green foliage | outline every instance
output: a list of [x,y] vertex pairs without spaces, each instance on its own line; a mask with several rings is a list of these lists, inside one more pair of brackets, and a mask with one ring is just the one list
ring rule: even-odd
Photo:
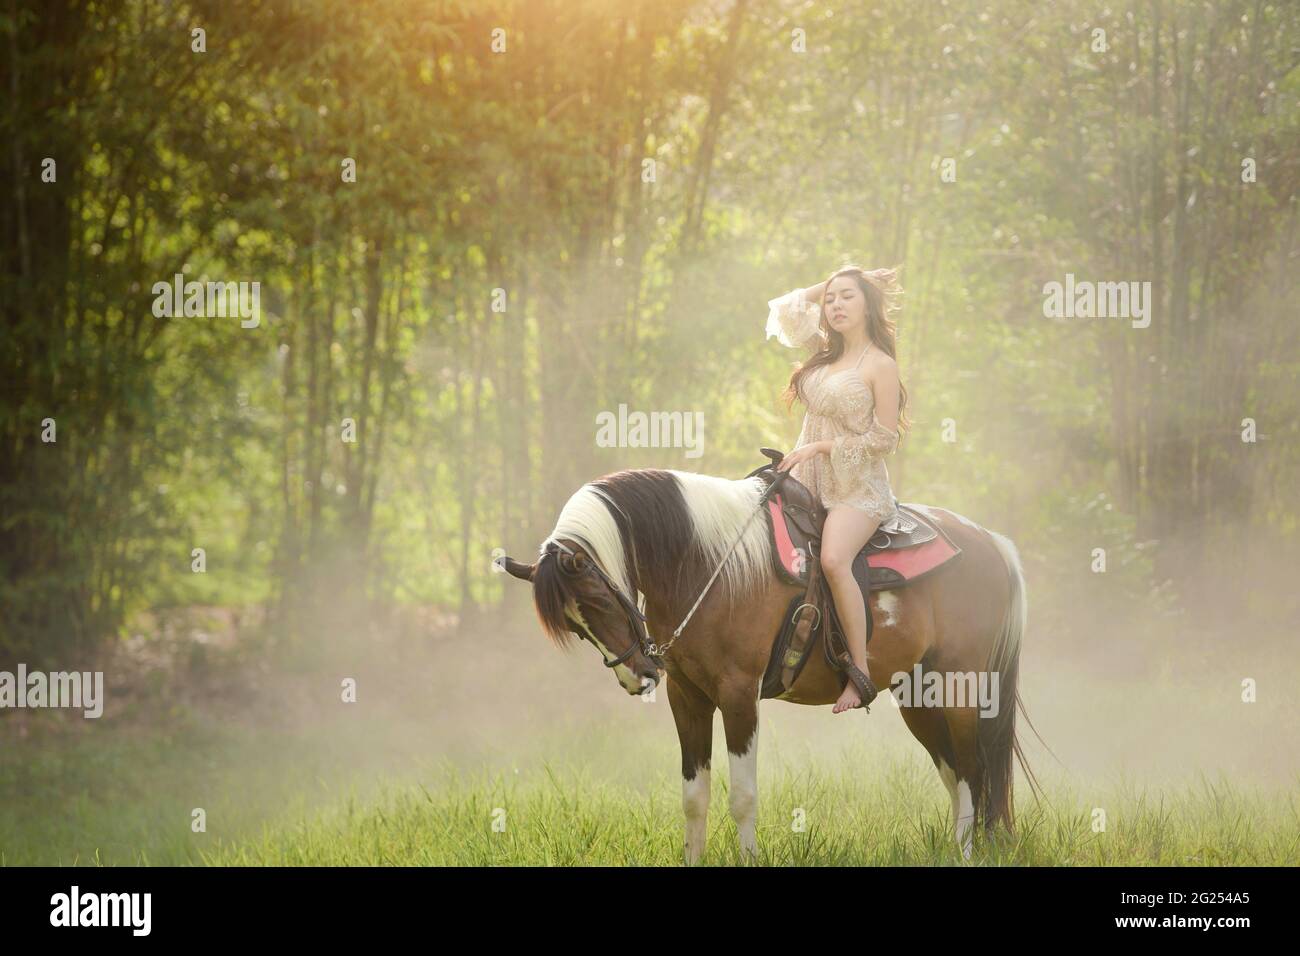
[[[776,404],[794,357],[760,341],[767,298],[820,280],[846,256],[871,265],[902,263],[907,294],[898,343],[915,428],[890,470],[901,499],[945,505],[1012,534],[1070,604],[1091,586],[1070,578],[1082,555],[1107,544],[1136,572],[1118,590],[1132,602],[1173,580],[1179,601],[1196,602],[1195,576],[1231,528],[1296,527],[1295,259],[1300,19],[1293,5],[1228,2],[934,4],[848,0],[823,8],[752,1],[720,9],[683,0],[625,8],[604,3],[420,0],[79,4],[27,0],[0,15],[0,35],[18,53],[4,68],[7,183],[0,257],[0,659],[62,659],[94,652],[139,610],[182,603],[266,603],[286,642],[309,631],[300,610],[332,595],[473,609],[509,596],[490,569],[494,547],[529,554],[579,483],[625,466],[679,467],[737,476],[754,467],[759,445],[792,445],[799,422]],[[1144,331],[1113,320],[1061,321],[1042,317],[1042,286],[1065,275],[1153,282],[1157,319]],[[620,405],[705,413],[706,453],[595,447],[594,415]],[[262,283],[262,324],[152,315],[152,285],[175,275]],[[1265,444],[1239,442],[1244,417],[1257,419]],[[207,575],[190,572],[191,548],[208,550]],[[58,160],[58,183],[39,181],[44,156]],[[38,440],[45,417],[58,421],[57,445]],[[191,52],[193,25],[206,29],[207,53]],[[1256,161],[1258,183],[1241,182],[1242,158]],[[1248,553],[1224,561],[1252,581]],[[956,160],[957,181],[942,181],[943,160]]]

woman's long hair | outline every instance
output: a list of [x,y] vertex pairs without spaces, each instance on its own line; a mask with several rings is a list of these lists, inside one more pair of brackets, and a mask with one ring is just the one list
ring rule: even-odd
[[[862,291],[866,304],[867,330],[871,341],[879,348],[897,361],[896,346],[896,322],[893,316],[899,311],[902,292],[898,277],[899,267],[867,271],[855,265],[848,265],[835,272],[826,280],[827,284],[841,276],[851,276]],[[820,326],[826,338],[826,346],[796,368],[783,394],[788,409],[797,398],[806,401],[803,386],[804,379],[819,366],[833,364],[844,354],[844,337],[828,325],[822,303],[818,303],[821,309]],[[910,425],[906,415],[907,391],[900,381],[899,426],[900,439]]]

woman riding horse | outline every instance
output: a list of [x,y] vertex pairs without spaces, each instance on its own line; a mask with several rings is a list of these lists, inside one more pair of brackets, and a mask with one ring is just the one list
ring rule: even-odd
[[853,660],[845,669],[849,679],[833,708],[834,714],[869,705],[878,692],[868,675],[867,644],[872,623],[852,570],[853,560],[877,531],[899,517],[884,458],[898,447],[901,432],[906,430],[906,391],[899,381],[894,313],[901,293],[895,269],[868,271],[849,265],[811,288],[794,290],[769,302],[767,333],[789,347],[812,347],[814,355],[794,371],[784,395],[788,407],[798,397],[808,408],[795,449],[778,466],[818,495],[827,511],[819,559],[831,589]]
[[[1026,588],[1019,555],[1012,540],[945,509],[909,503],[962,554],[939,570],[873,593],[866,607],[856,585],[844,586],[845,569],[879,523],[888,528],[895,506],[882,458],[896,446],[905,398],[894,360],[889,301],[897,292],[894,272],[847,269],[821,285],[773,300],[768,326],[788,345],[816,344],[816,354],[792,376],[791,388],[810,404],[799,448],[782,461],[833,509],[823,531],[822,564],[840,583],[832,592],[855,648],[849,687],[823,654],[811,654],[794,682],[777,700],[847,709],[869,700],[875,686],[914,676],[957,693],[898,694],[899,711],[909,730],[925,746],[950,796],[957,843],[969,858],[976,826],[1013,825],[1013,761],[1024,761],[1016,735],[1019,657],[1027,616]],[[758,475],[736,480],[677,470],[633,468],[586,483],[571,496],[531,566],[504,556],[502,569],[532,584],[535,607],[545,633],[562,646],[577,637],[592,644],[628,694],[645,694],[667,676],[667,694],[680,743],[687,863],[699,860],[706,846],[714,715],[721,711],[732,773],[729,800],[743,853],[756,856],[758,713],[764,676],[791,603],[805,588],[781,579],[774,570],[777,552],[762,516],[768,483]],[[968,680],[997,688],[994,706],[981,708],[959,690]],[[856,363],[837,368],[846,350]],[[873,631],[871,656],[864,653],[869,628]]]

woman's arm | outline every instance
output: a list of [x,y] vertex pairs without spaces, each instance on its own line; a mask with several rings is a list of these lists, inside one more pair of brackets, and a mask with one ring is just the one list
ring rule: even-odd
[[900,415],[900,375],[897,363],[893,358],[886,355],[879,355],[874,362],[872,381],[868,386],[872,389],[875,419],[885,430],[897,432]]
[[[883,356],[872,364],[873,382],[867,383],[873,394],[881,397],[879,402],[873,401],[871,413],[859,417],[856,423],[860,431],[810,443],[793,450],[781,464],[789,468],[804,460],[819,455],[829,456],[832,468],[846,476],[852,471],[859,469],[869,460],[882,458],[896,451],[900,437],[898,429],[900,414],[899,374],[897,363],[891,358]],[[854,479],[845,477],[846,486]],[[867,382],[865,370],[862,379]]]
[[828,450],[833,468],[837,471],[859,468],[869,460],[882,458],[896,451],[900,436],[898,429],[900,416],[900,378],[897,363],[890,356],[880,355],[871,364],[871,380],[868,384],[865,369],[862,377],[874,395],[870,414],[861,415],[855,423],[859,430],[856,434],[842,435],[830,441],[831,446]]
[[821,307],[824,297],[827,283],[824,279],[823,281],[813,286],[803,290],[803,296],[806,300]]
[[766,338],[777,337],[781,344],[792,348],[809,347],[815,350],[820,348],[823,341],[820,330],[821,305],[807,299],[805,289],[797,288],[768,302],[769,310],[766,326]]

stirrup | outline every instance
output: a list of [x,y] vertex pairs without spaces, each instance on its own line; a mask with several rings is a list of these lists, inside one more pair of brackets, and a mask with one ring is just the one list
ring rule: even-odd
[[860,696],[860,703],[853,709],[862,708],[869,714],[869,706],[878,695],[879,691],[868,675],[858,668],[847,654],[841,656],[840,662],[849,681],[853,683]]

